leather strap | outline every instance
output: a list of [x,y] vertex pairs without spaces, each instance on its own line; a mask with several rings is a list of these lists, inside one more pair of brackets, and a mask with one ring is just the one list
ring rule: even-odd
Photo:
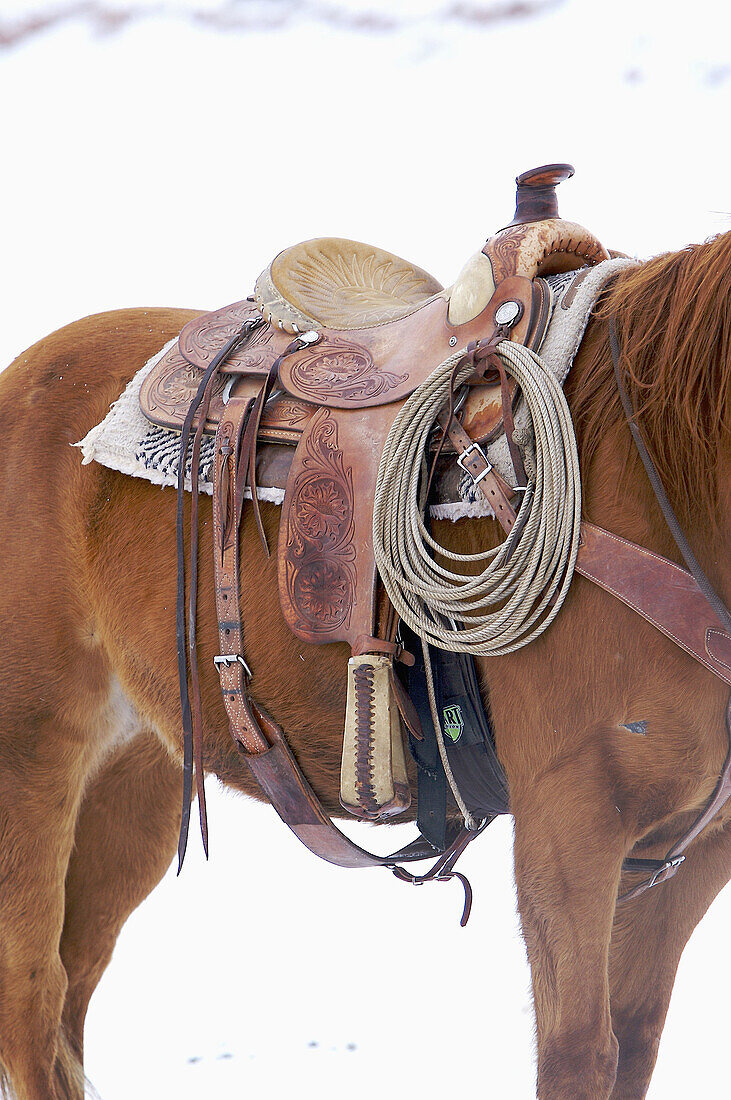
[[[250,755],[238,741],[237,746],[246,764],[281,818],[308,849],[326,861],[345,868],[373,867],[388,867],[393,870],[397,862],[408,862],[432,857],[435,853],[433,846],[421,838],[399,851],[387,856],[380,856],[362,849],[342,833],[328,817],[300,769],[286,741],[282,729],[254,703],[254,708],[270,742],[265,752]],[[450,846],[439,858],[438,863],[460,851],[477,835],[478,831],[461,828],[450,837]]]
[[214,468],[213,507],[214,574],[220,653],[213,659],[219,674],[232,737],[246,752],[256,754],[267,750],[269,745],[252,710],[248,693],[248,680],[251,674],[244,656],[243,629],[239,597],[239,531],[243,508],[244,488],[248,472],[257,523],[265,550],[269,553],[258,508],[254,470],[256,459],[256,435],[263,406],[269,394],[283,357],[301,347],[300,341],[296,338],[271,366],[255,401],[232,397],[226,405],[216,434]]
[[218,622],[220,653],[214,659],[220,678],[223,698],[229,720],[230,731],[236,743],[248,753],[265,752],[269,746],[251,709],[247,688],[250,672],[244,658],[243,629],[239,599],[239,542],[235,500],[239,450],[246,418],[250,411],[250,402],[231,399],[226,407],[217,432],[214,472],[213,508],[215,598]]
[[414,656],[410,653],[399,643],[368,635],[362,634],[357,636],[351,650],[354,657],[365,654],[376,654],[388,656],[410,667],[414,665]]
[[[213,382],[221,364],[262,322],[258,319],[246,319],[240,328],[218,351],[204,372],[197,391],[191,402],[182,427],[178,470],[176,527],[177,573],[176,633],[184,751],[183,778],[183,797],[178,848],[178,875],[182,867],[187,845],[192,794],[194,747],[193,719],[188,688],[188,643],[186,633],[184,518],[185,467],[191,429],[201,404],[207,407]],[[207,824],[204,798],[199,807],[204,848],[207,855]],[[195,632],[193,631],[192,659],[195,663]],[[199,788],[202,788],[202,767],[199,760]],[[195,498],[198,490],[197,479],[191,486]],[[189,615],[194,619],[194,608]],[[194,700],[198,699],[194,688]],[[192,464],[197,467],[197,460]]]
[[510,500],[514,492],[492,466],[479,445],[474,444],[455,416],[443,412],[437,419],[457,453],[459,464],[469,473],[492,508],[496,518],[505,531],[509,533],[515,523],[516,515]]
[[616,597],[630,607],[727,684],[731,685],[731,637],[719,629],[714,608],[709,603],[693,577],[676,563],[585,521],[581,527],[580,544],[576,564],[576,571]]
[[465,902],[460,924],[463,928],[466,925],[470,914],[472,902],[472,892],[470,884],[466,876],[453,870],[455,863],[469,843],[486,828],[492,819],[488,818],[475,830],[463,829],[451,846],[441,857],[428,872],[422,875],[414,875],[400,867],[393,867],[394,874],[402,881],[418,885],[433,881],[439,882],[448,881],[455,877],[461,882],[465,892]]
[[199,811],[199,819],[204,851],[207,857],[208,849],[207,813],[202,756],[203,732],[202,708],[200,690],[197,645],[198,540],[199,536],[198,510],[199,500],[199,476],[201,443],[216,376],[215,371],[206,385],[197,416],[197,425],[194,437],[191,456],[190,557],[190,574],[188,608],[188,653],[190,676],[190,691],[193,759]]

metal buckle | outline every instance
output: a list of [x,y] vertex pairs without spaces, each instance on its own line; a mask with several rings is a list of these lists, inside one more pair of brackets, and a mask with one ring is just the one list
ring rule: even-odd
[[249,678],[253,678],[252,673],[248,665],[242,655],[238,654],[230,655],[218,655],[213,657],[213,663],[220,675],[221,667],[228,668],[237,663],[241,664]]
[[661,884],[666,880],[659,877],[665,875],[669,871],[676,868],[682,864],[686,858],[684,855],[680,855],[662,864],[654,873],[648,883],[647,888],[651,888],[657,884]]
[[[479,443],[473,442],[470,446],[463,451],[457,458],[457,463],[472,479],[474,485],[477,485],[493,468]],[[475,450],[486,463],[486,468],[480,474],[475,477],[470,470],[466,468],[465,461],[468,455]]]

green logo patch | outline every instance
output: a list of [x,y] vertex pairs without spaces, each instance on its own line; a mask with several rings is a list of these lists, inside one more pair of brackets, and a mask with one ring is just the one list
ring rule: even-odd
[[456,704],[443,707],[443,733],[453,742],[457,742],[462,734],[464,729],[464,722],[460,704]]

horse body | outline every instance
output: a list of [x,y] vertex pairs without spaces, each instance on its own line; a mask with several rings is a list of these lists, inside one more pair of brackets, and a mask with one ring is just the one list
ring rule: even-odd
[[[175,631],[175,494],[90,463],[70,446],[101,420],[134,372],[195,314],[179,310],[130,310],[84,319],[36,344],[0,377],[0,422],[5,445],[0,494],[2,516],[0,616],[0,811],[3,955],[0,959],[0,1063],[17,1100],[81,1100],[82,1021],[125,918],[160,880],[174,855],[179,821],[181,746]],[[532,971],[538,1040],[538,1097],[545,1100],[640,1100],[648,1088],[680,954],[693,928],[731,873],[730,813],[720,814],[692,847],[686,864],[673,882],[617,907],[625,855],[661,855],[711,794],[725,755],[724,686],[614,598],[577,576],[559,618],[537,642],[509,656],[480,662],[499,754],[510,783],[519,907]],[[280,722],[304,772],[328,811],[337,814],[346,646],[306,646],[289,631],[279,613],[275,561],[264,558],[249,514],[243,522],[241,600],[254,697]],[[731,572],[723,552],[731,529],[729,436],[723,426],[731,365],[731,235],[661,262],[675,275],[675,310],[695,333],[712,330],[710,380],[688,376],[688,415],[675,416],[672,449],[686,458],[713,398],[718,420],[703,428],[702,468],[678,472],[675,497],[694,549],[723,599],[731,599]],[[676,552],[613,401],[605,325],[593,321],[567,386],[582,453],[585,514],[605,528],[675,559]],[[217,643],[210,544],[211,500],[201,499],[199,634],[205,768],[249,795],[261,797],[231,741],[212,660]],[[659,270],[623,278],[618,294],[626,338],[644,364],[646,347],[632,326],[658,297]],[[491,520],[442,524],[437,536],[465,553],[497,538]],[[691,299],[681,297],[679,269],[707,290]],[[268,537],[276,540],[278,509],[263,505]],[[655,368],[659,387],[673,365],[662,347]],[[652,442],[659,447],[651,400],[646,415]],[[634,277],[633,305],[620,295]],[[640,396],[648,379],[636,376],[634,390]]]

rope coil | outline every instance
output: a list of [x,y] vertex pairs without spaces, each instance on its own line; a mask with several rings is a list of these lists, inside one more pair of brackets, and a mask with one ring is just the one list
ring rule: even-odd
[[[536,477],[524,495],[519,514],[520,536],[508,554],[510,539],[494,549],[467,555],[453,553],[434,540],[424,523],[427,447],[438,413],[448,405],[452,371],[464,356],[464,348],[444,361],[406,401],[390,431],[380,464],[373,514],[373,541],[377,566],[383,583],[397,613],[430,646],[482,656],[509,654],[534,640],[549,626],[562,606],[572,578],[579,542],[581,499],[578,455],[570,413],[561,387],[536,354],[525,347],[505,340],[498,345],[497,354],[519,385],[531,418],[536,441]],[[479,561],[487,564],[476,576],[456,571],[435,561],[435,553],[448,562],[467,567]],[[455,388],[465,382],[473,370],[467,359],[456,371]]]

